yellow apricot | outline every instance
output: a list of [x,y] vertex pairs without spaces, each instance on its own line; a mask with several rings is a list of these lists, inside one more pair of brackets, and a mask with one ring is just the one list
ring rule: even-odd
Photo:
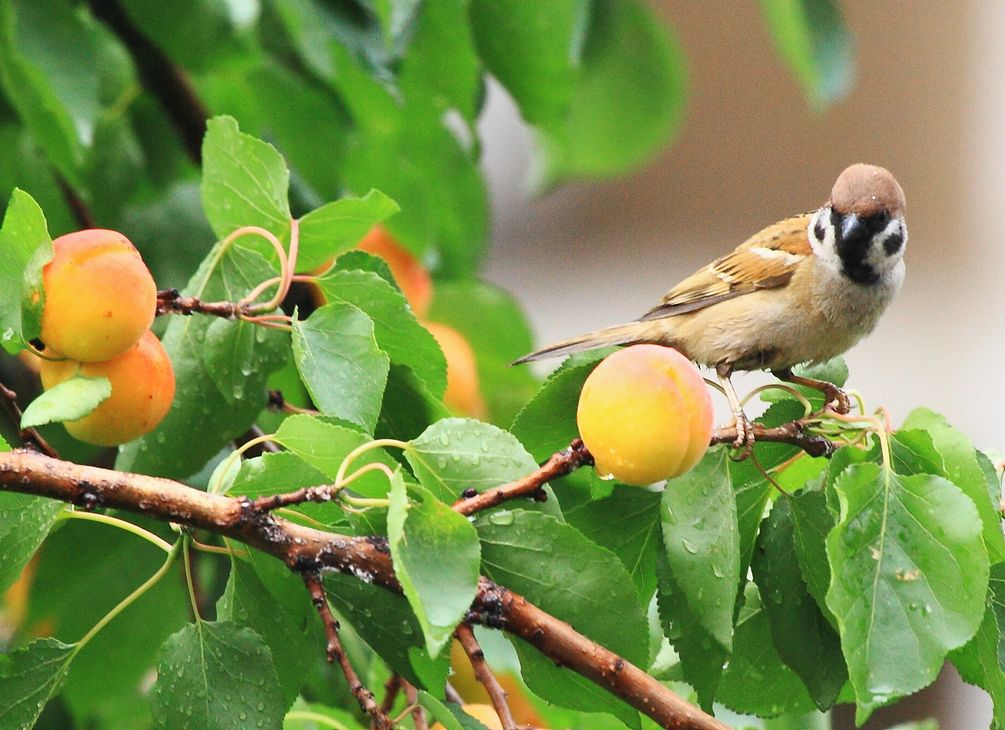
[[423,317],[428,312],[432,297],[432,282],[428,271],[417,258],[394,239],[383,226],[377,225],[372,228],[357,246],[361,250],[379,256],[387,263],[392,275],[416,316]]
[[487,411],[486,406],[481,394],[474,352],[467,340],[456,330],[442,323],[424,322],[423,324],[435,338],[444,354],[447,365],[447,384],[443,399],[448,408],[461,415],[484,419]]
[[698,462],[708,447],[712,431],[713,412],[711,399],[703,379],[689,360],[675,350],[657,345],[643,344],[621,349],[603,360],[588,377],[581,392],[577,414],[580,435],[594,457],[597,471],[603,476],[611,476],[626,484],[641,486],[685,473]]
[[75,375],[108,378],[111,384],[111,395],[99,404],[94,411],[80,419],[63,423],[68,432],[81,441],[102,446],[115,446],[132,440],[154,429],[169,411],[175,391],[175,382],[172,364],[161,343],[152,332],[147,331],[133,347],[126,352],[108,361],[83,363],[71,360],[43,361],[40,372],[43,388],[49,389]]
[[88,229],[64,235],[53,241],[54,257],[43,269],[44,307],[41,320],[41,339],[49,352],[84,362],[105,361],[124,353],[137,342],[153,321],[156,307],[156,286],[138,251],[123,234],[110,230]]

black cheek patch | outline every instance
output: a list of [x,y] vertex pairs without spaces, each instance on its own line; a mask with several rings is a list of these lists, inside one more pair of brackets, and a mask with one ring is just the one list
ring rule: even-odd
[[902,248],[904,240],[902,232],[898,230],[885,239],[883,244],[884,250],[887,256],[893,256]]
[[814,234],[817,240],[823,242],[825,238],[826,230],[823,222],[821,217],[818,217],[813,229]]

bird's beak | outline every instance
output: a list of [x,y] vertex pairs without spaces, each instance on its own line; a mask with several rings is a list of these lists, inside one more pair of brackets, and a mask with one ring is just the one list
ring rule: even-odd
[[843,217],[841,225],[841,239],[846,242],[856,240],[868,236],[868,231],[857,215],[853,213],[849,213]]

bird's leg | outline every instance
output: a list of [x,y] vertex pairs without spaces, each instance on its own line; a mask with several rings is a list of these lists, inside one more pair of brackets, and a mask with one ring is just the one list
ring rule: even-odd
[[731,411],[736,431],[736,437],[733,443],[734,448],[752,447],[754,441],[753,426],[746,416],[731,381],[732,367],[727,365],[716,366],[716,375],[725,392]]
[[806,377],[793,374],[790,368],[775,370],[771,373],[779,379],[790,383],[807,387],[820,391],[825,399],[825,408],[834,403],[833,409],[837,414],[847,415],[850,411],[850,401],[847,394],[839,387],[829,382]]

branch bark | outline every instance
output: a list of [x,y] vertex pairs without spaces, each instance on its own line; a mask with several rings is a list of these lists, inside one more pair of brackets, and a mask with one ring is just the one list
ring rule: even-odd
[[[402,592],[395,576],[386,539],[372,536],[358,537],[335,534],[292,523],[265,512],[256,511],[251,500],[205,493],[171,480],[68,463],[25,450],[0,453],[0,489],[53,498],[88,508],[110,507],[203,529],[243,542],[283,560],[287,566],[303,575],[329,569],[364,577],[387,590]],[[683,700],[639,668],[575,631],[572,627],[541,610],[521,596],[482,577],[467,619],[493,628],[502,629],[529,642],[551,660],[578,673],[615,694],[665,728],[676,730],[729,730],[726,726]]]

